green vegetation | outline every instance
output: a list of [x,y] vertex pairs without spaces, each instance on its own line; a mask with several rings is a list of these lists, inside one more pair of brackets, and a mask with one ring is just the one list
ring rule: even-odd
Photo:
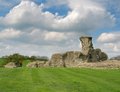
[[24,61],[24,56],[17,53],[14,54],[6,57],[5,60],[7,63],[10,62],[14,62],[18,67],[22,67],[23,59]]
[[31,57],[18,54],[20,53],[15,53],[13,54],[8,56],[4,56],[0,58],[0,67],[2,67],[8,63],[10,62],[14,62],[16,65],[16,66],[20,67],[24,66],[30,62],[37,61],[47,61],[50,59],[46,56],[31,56]]
[[76,68],[31,68],[33,69],[27,68],[18,68],[12,69],[0,68],[0,92],[120,92],[120,69],[94,69]]
[[22,67],[26,67],[27,64],[31,62],[30,60],[24,60],[22,64]]
[[38,61],[36,60],[41,61],[48,61],[50,59],[46,56],[31,56],[30,59],[32,61]]
[[2,67],[6,64],[8,63],[4,61],[6,60],[2,58],[0,58],[0,67]]

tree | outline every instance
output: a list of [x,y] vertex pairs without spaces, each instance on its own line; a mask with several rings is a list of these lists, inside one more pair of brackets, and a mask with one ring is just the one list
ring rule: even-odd
[[42,61],[48,61],[50,59],[46,56],[31,56],[30,60],[33,61],[37,61],[35,60]]
[[30,60],[32,61],[32,62],[36,60],[36,56],[31,56]]
[[23,66],[22,65],[23,59],[24,61],[24,56],[21,55],[17,53],[16,53],[12,55],[11,55],[6,58],[6,62],[13,62],[19,67]]

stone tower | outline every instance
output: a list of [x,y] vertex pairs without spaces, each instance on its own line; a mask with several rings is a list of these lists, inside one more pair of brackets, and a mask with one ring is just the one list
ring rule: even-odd
[[94,49],[93,46],[92,41],[92,37],[84,36],[85,37],[80,37],[80,39],[82,46],[82,52],[84,59],[83,57],[83,61],[92,62],[102,61],[107,60],[108,57],[106,53],[103,52],[99,49]]
[[91,52],[94,48],[93,47],[92,41],[92,37],[87,37],[83,36],[85,37],[80,37],[80,39],[82,46],[82,52],[84,55],[88,55],[90,51]]

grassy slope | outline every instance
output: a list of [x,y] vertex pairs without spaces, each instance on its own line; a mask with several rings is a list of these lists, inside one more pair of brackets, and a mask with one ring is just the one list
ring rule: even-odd
[[44,68],[36,69],[22,68],[10,69],[0,68],[0,92],[120,92],[120,70],[111,69],[107,70],[97,69],[89,69],[65,68]]
[[4,67],[2,66],[6,64],[3,59],[0,58],[0,67]]

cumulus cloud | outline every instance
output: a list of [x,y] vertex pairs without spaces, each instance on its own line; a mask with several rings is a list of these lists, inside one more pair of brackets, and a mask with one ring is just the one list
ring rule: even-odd
[[109,13],[102,7],[96,3],[91,2],[88,0],[82,1],[84,0],[75,0],[74,2],[69,0],[68,3],[68,5],[71,9],[71,11],[68,11],[68,15],[65,16],[67,17],[63,17],[59,15],[55,15],[51,13],[48,11],[43,12],[43,8],[44,6],[43,4],[39,5],[38,5],[31,1],[28,0],[26,1],[27,0],[23,1],[18,5],[11,10],[6,16],[0,19],[1,20],[3,25],[5,25],[20,28],[24,28],[33,26],[39,28],[47,30],[62,31],[75,31],[80,32],[85,31],[94,30],[98,28],[105,27],[104,25],[108,26],[112,26],[114,24],[115,20],[113,16]]
[[109,33],[103,33],[98,37],[98,41],[101,42],[109,42],[107,43],[112,42],[118,42],[120,38],[120,34],[119,36],[120,32],[111,32]]
[[[8,12],[5,10],[10,10],[8,9],[14,6],[20,2],[20,0],[8,0],[10,1],[6,0],[0,0],[0,10],[1,14],[3,12]],[[4,14],[3,13],[3,15],[4,15]]]
[[59,41],[65,39],[66,37],[64,33],[54,32],[49,32],[45,34],[45,40],[55,40]]
[[[92,31],[102,28],[107,27],[111,27],[115,24],[115,20],[114,16],[98,3],[97,2],[93,2],[93,0],[73,0],[75,1],[69,0],[52,0],[52,1],[52,3],[48,2],[51,1],[51,0],[47,1],[47,3],[38,5],[33,2],[33,0],[22,0],[21,3],[14,7],[9,11],[9,13],[4,16],[0,17],[0,24],[1,28],[0,29],[3,31],[0,31],[0,39],[8,39],[6,43],[7,43],[7,47],[9,47],[5,53],[9,52],[16,51],[29,54],[29,52],[36,54],[43,52],[47,54],[49,51],[49,53],[66,50],[75,50],[80,48],[79,45],[79,36],[83,34],[87,35]],[[52,5],[55,5],[53,4],[59,5],[63,4],[67,6],[69,9],[67,13],[67,15],[63,16],[58,14],[54,14],[49,11],[44,11],[44,8],[48,8]],[[38,47],[42,46],[41,47],[41,48]],[[20,45],[15,45],[18,44]]]
[[110,49],[112,50],[110,51],[119,52],[120,52],[120,42],[118,43],[108,43],[104,44],[105,46],[106,47]]
[[1,31],[0,32],[0,40],[3,39],[1,40],[5,39],[9,39],[18,37],[22,34],[21,31],[12,29],[13,28],[7,28],[9,29],[5,29]]
[[99,36],[97,40],[99,43],[99,47],[101,48],[109,54],[109,56],[111,56],[112,57],[120,54],[120,39],[119,41],[120,37],[120,34],[119,36],[120,32],[119,31],[117,32],[115,32],[103,33]]

